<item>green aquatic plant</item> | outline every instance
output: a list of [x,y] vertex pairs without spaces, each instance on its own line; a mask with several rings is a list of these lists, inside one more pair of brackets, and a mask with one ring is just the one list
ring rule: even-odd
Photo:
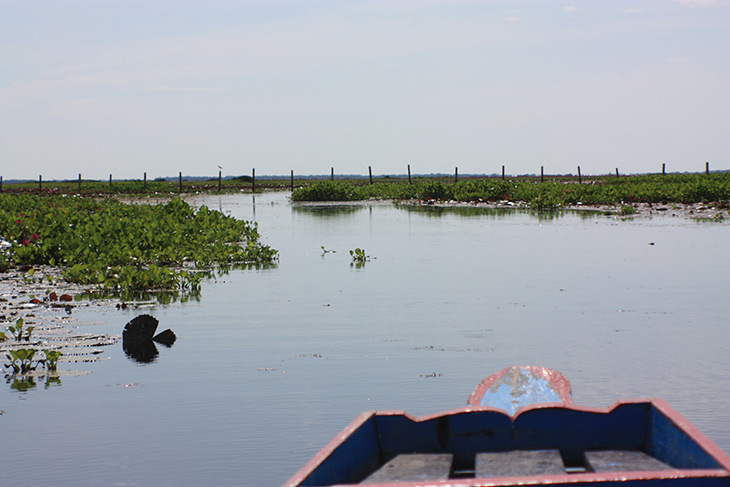
[[560,200],[551,195],[547,194],[539,194],[531,200],[529,205],[531,209],[538,211],[538,212],[553,211],[557,209],[561,206]]
[[297,189],[292,193],[291,197],[292,201],[356,201],[366,199],[367,195],[361,187],[347,182],[331,181],[319,181],[309,186]]
[[632,215],[638,213],[638,210],[632,205],[622,204],[619,213],[622,216],[627,216]]
[[[10,266],[45,264],[64,267],[63,277],[68,281],[118,292],[161,290],[194,291],[198,289],[206,271],[212,268],[241,265],[265,266],[277,262],[277,251],[261,243],[256,224],[236,219],[204,206],[196,210],[178,198],[159,205],[127,204],[112,199],[102,200],[70,196],[42,196],[19,194],[0,194],[0,235],[11,245],[3,252]],[[24,278],[34,279],[30,270]]]
[[38,361],[39,363],[43,364],[48,371],[57,371],[57,363],[59,358],[63,355],[62,352],[55,350],[43,350],[45,358]]
[[33,366],[33,358],[36,352],[34,349],[19,349],[15,350],[11,350],[6,354],[6,358],[10,361],[4,366],[7,368],[12,369],[13,374],[25,374],[35,369],[38,366]]
[[445,184],[440,181],[431,181],[422,185],[418,193],[419,195],[419,199],[431,199],[440,200],[453,198],[453,190],[450,186]]
[[365,253],[365,249],[357,248],[349,251],[353,261],[360,262],[364,262],[370,259],[369,258]]
[[35,360],[34,366],[34,359],[38,350],[27,348],[6,351],[5,357],[9,362],[5,364],[5,368],[12,369],[12,374],[25,374],[36,369],[41,364],[47,371],[52,372],[56,371],[59,358],[63,355],[62,352],[55,350],[43,350],[44,357]]
[[365,249],[358,248],[349,251],[352,258],[351,266],[355,266],[356,268],[360,268],[364,266],[366,262],[370,261],[370,256],[365,254]]
[[[24,340],[29,341],[34,328],[32,325],[23,329],[24,321],[22,318],[16,319],[15,326],[8,326],[8,329],[12,335],[15,340],[20,341]],[[1,332],[0,341],[7,339],[6,334]]]

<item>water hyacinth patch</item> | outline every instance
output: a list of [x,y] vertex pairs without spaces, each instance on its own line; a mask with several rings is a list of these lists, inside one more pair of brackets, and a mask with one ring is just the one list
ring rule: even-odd
[[[8,326],[7,328],[11,335],[13,339],[19,342],[24,340],[29,342],[32,333],[35,327],[31,326],[23,328],[24,324],[24,320],[20,318],[16,320],[15,325]],[[8,336],[4,332],[0,332],[0,341],[4,341],[8,339]]]
[[351,267],[361,268],[370,260],[370,256],[366,254],[364,249],[358,248],[349,251],[352,258]]
[[5,265],[50,265],[64,267],[64,278],[71,282],[94,285],[107,290],[128,291],[197,289],[205,273],[198,270],[241,265],[263,266],[276,263],[277,251],[261,243],[256,224],[236,219],[205,207],[196,210],[178,198],[158,205],[125,204],[113,199],[101,200],[69,196],[47,196],[0,194],[0,236],[9,243],[3,254]]
[[19,349],[15,350],[11,350],[6,353],[6,358],[9,362],[5,364],[6,368],[11,369],[13,374],[25,374],[35,369],[38,364],[33,367],[33,358],[36,352],[34,349]]
[[368,195],[362,186],[358,186],[345,182],[325,181],[321,181],[294,191],[291,197],[293,201],[355,201],[367,199]]

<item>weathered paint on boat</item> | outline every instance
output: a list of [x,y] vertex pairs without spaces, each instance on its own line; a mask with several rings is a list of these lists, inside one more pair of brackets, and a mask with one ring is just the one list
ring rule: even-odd
[[[423,417],[413,417],[402,411],[364,412],[286,483],[285,487],[342,485],[359,483],[400,454],[423,453],[453,456],[453,470],[463,477],[434,480],[401,481],[372,484],[393,487],[486,487],[528,485],[534,486],[623,485],[730,486],[730,457],[663,400],[622,400],[607,408],[591,408],[571,404],[569,384],[562,375],[546,369],[523,367],[527,375],[507,369],[484,380],[469,398],[469,406]],[[594,472],[580,468],[570,469],[573,473],[492,477],[476,476],[474,468],[476,453],[557,450],[568,467],[586,466],[586,451],[607,450],[639,452],[663,463],[665,468],[655,470]],[[545,397],[553,397],[555,391],[563,401],[523,405],[513,412],[481,404],[490,391],[501,391],[510,396],[503,384],[514,384],[513,392],[518,396],[521,377],[528,383],[545,379],[551,390]]]
[[486,406],[502,409],[512,414],[522,407],[534,404],[547,403],[572,403],[571,387],[569,382],[561,373],[544,367],[532,366],[513,366],[505,369],[484,379],[476,388],[467,401],[468,406]]

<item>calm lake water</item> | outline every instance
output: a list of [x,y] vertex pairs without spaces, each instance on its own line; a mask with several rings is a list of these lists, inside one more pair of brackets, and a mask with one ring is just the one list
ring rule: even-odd
[[[89,365],[63,364],[59,367],[91,370],[90,376],[62,378],[61,384],[22,392],[0,387],[0,451],[3,484],[75,486],[152,485],[280,486],[305,462],[363,410],[400,409],[419,415],[462,406],[479,380],[512,364],[538,364],[559,370],[571,381],[576,404],[606,407],[619,398],[662,397],[728,452],[730,447],[730,225],[666,218],[622,221],[601,215],[566,214],[549,220],[525,213],[405,208],[384,204],[353,206],[291,206],[285,194],[203,196],[192,201],[243,219],[257,220],[264,241],[281,252],[277,268],[231,272],[203,285],[201,301],[157,307],[148,311],[179,336],[173,348],[162,348],[155,363],[139,364],[124,356],[121,344],[104,349],[108,360]],[[100,312],[83,311],[73,314],[81,331],[120,334],[126,322],[143,310]],[[361,268],[353,268],[348,250],[361,246],[372,259]],[[337,252],[322,254],[321,246]]]

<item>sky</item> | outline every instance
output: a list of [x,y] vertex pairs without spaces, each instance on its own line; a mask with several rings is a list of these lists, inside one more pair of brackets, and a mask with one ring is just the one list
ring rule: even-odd
[[94,179],[175,176],[217,176],[220,165],[223,175],[270,175],[351,174],[405,174],[409,164],[413,173],[494,174],[504,166],[507,174],[576,173],[579,164],[583,174],[660,172],[663,163],[668,171],[693,172],[730,169],[730,0],[347,0],[0,0],[0,175],[5,179]]

